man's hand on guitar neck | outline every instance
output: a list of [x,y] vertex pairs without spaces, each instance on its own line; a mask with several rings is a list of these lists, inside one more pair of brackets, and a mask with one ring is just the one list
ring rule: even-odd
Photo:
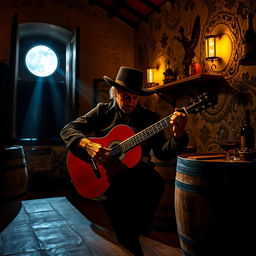
[[86,138],[83,138],[79,143],[79,147],[80,147],[86,150],[86,152],[90,155],[93,160],[102,165],[107,161],[109,156],[109,151],[110,153],[111,149],[105,147]]
[[171,118],[170,122],[173,127],[173,134],[175,138],[180,138],[184,134],[188,118],[189,117],[185,114],[181,112],[178,111],[180,110],[176,108],[175,111],[171,117]]

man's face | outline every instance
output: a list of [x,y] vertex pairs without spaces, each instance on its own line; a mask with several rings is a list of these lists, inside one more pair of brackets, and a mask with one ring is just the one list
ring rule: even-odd
[[123,90],[117,89],[115,89],[115,95],[116,101],[120,109],[125,113],[130,113],[134,111],[140,98],[140,96],[133,93],[128,92]]

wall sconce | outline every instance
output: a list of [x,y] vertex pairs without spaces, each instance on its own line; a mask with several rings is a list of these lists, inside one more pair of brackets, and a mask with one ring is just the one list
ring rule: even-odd
[[155,82],[155,76],[156,68],[147,68],[147,83],[149,87],[158,85],[159,84]]
[[205,39],[206,56],[206,60],[209,61],[213,62],[214,61],[219,61],[222,59],[218,56],[217,45],[217,39],[221,38],[220,37],[219,35],[208,35],[210,36],[206,36]]
[[241,48],[240,39],[241,41],[240,30],[240,25],[235,15],[220,12],[209,20],[207,22],[204,28],[202,38],[202,45],[200,53],[204,60],[203,72],[210,74],[216,74],[224,76],[227,78],[235,75],[238,69],[239,65],[239,60],[238,56],[240,56]]

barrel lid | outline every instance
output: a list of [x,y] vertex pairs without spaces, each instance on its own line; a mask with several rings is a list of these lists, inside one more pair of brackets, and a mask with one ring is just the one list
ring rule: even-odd
[[5,146],[0,146],[0,150],[2,151],[9,150],[14,150],[23,148],[23,146],[21,145],[3,145]]

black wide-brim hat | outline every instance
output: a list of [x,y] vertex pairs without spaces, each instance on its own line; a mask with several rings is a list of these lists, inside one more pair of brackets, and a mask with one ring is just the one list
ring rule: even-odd
[[136,69],[128,67],[120,67],[120,68],[115,80],[112,79],[107,76],[104,76],[103,78],[107,84],[108,84],[117,88],[122,89],[131,93],[142,96],[147,96],[151,95],[156,92],[155,91],[142,88],[143,84],[143,71]]

